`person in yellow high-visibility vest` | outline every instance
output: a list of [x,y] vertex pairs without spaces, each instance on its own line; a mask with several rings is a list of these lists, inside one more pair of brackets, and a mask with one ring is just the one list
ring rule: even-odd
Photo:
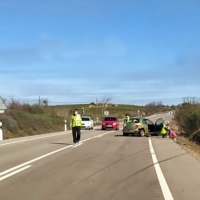
[[129,121],[130,123],[130,116],[127,114],[126,113],[123,126],[126,126]]
[[75,108],[74,113],[71,117],[71,125],[72,131],[73,141],[75,145],[79,143],[81,137],[81,133],[82,119],[80,114],[78,114],[78,110],[76,109]]
[[163,138],[167,137],[168,130],[167,129],[166,125],[164,123],[161,129],[160,133],[162,137]]

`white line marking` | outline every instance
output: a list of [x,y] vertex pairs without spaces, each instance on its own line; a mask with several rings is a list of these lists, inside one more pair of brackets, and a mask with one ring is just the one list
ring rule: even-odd
[[1,176],[5,174],[20,168],[22,167],[30,164],[37,161],[49,156],[62,151],[73,146],[74,145],[70,145],[66,147],[64,147],[62,148],[49,153],[48,153],[36,158],[21,164],[7,170],[0,173],[0,177]]
[[109,133],[115,132],[113,131],[109,131],[102,134],[104,134],[105,135]]
[[[20,170],[19,168],[23,167],[37,161],[49,156],[62,151],[71,147],[77,147],[72,145],[68,145],[70,146],[64,147],[62,148],[51,152],[43,155],[31,160],[16,166],[4,171],[0,173],[0,176],[4,175],[18,169]],[[78,146],[82,144],[83,144],[83,142],[90,140],[96,137],[95,135],[93,138],[89,138],[85,140],[81,141],[82,142],[78,145],[77,146]],[[110,131],[105,133],[103,134],[107,134],[112,132],[114,131]],[[38,139],[40,138],[36,138],[34,139]],[[8,143],[6,144],[10,144],[12,143]],[[100,135],[102,135],[101,133]],[[48,135],[47,137],[49,137]],[[21,142],[20,140],[19,142]]]
[[103,136],[109,133],[115,132],[113,131],[109,131],[104,133],[103,133],[93,137],[94,138],[98,138]]
[[89,138],[81,141],[84,142],[85,142],[90,140],[94,138]]
[[155,153],[154,150],[152,143],[151,138],[149,138],[149,145],[152,158],[155,169],[159,182],[159,183],[161,187],[162,192],[165,200],[174,200],[174,199],[169,188],[164,176],[161,169],[159,164]]
[[104,135],[102,134],[92,137],[95,138],[102,137]]
[[27,165],[29,166],[26,166],[17,170],[10,173],[4,176],[0,177],[0,181],[1,181],[14,175],[24,170],[26,170],[26,169],[31,167],[31,165]]
[[81,141],[80,143],[79,143],[75,145],[73,145],[73,149],[74,148],[83,144]]
[[63,133],[59,133],[52,135],[44,136],[33,138],[22,140],[12,142],[8,143],[0,144],[0,146],[3,146],[12,144],[24,142],[34,140],[45,138],[50,137],[58,136],[59,135],[63,135],[67,133],[65,132]]
[[[28,141],[41,139],[51,137],[59,136],[60,135],[68,134],[71,132],[62,132],[60,133],[56,133],[52,135],[53,134],[49,135],[41,136],[27,139],[15,141],[2,144],[0,144],[0,146],[6,146],[7,145],[19,143]],[[114,131],[110,131],[107,133],[112,132]],[[82,131],[84,131],[83,129]],[[107,134],[106,132],[105,134]]]

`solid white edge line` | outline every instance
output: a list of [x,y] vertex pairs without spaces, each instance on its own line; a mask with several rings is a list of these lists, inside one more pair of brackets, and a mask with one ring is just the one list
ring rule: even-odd
[[17,170],[10,173],[4,176],[0,177],[0,181],[1,181],[14,175],[29,168],[31,167],[31,165],[27,165],[29,166],[26,166]]
[[154,150],[152,143],[151,138],[149,138],[149,145],[152,158],[155,169],[159,182],[159,183],[161,187],[162,192],[165,200],[174,200],[173,196],[172,195],[168,185],[163,174],[159,164],[155,153]]

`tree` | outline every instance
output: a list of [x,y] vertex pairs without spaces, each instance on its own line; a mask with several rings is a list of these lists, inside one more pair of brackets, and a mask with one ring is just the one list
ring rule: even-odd
[[110,97],[104,97],[101,102],[102,108],[102,116],[104,113],[105,109],[110,101],[111,101],[112,98]]
[[48,99],[44,99],[46,100],[43,100],[43,104],[46,106],[48,106]]
[[162,112],[163,110],[163,105],[162,101],[157,101],[159,102],[152,101],[154,102],[151,102],[145,105],[145,110],[147,115],[151,115],[158,112]]

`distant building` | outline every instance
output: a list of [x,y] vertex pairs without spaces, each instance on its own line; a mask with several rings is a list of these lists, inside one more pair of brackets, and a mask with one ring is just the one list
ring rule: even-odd
[[0,113],[4,113],[4,112],[7,108],[2,98],[0,96]]

